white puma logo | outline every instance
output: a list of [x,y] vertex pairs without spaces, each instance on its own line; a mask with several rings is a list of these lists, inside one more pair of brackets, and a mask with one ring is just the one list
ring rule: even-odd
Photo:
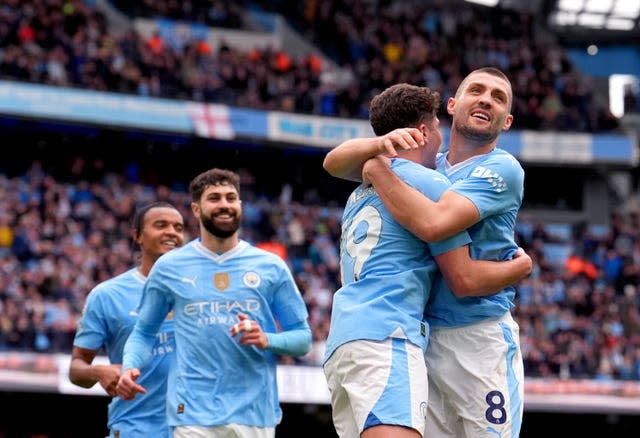
[[180,280],[184,283],[187,283],[192,285],[195,289],[196,285],[196,282],[197,276],[196,276],[192,279],[185,277],[184,277]]

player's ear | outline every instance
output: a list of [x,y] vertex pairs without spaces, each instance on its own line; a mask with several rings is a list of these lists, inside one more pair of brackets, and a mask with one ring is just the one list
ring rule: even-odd
[[192,202],[191,205],[191,209],[194,216],[194,217],[199,218],[200,214],[200,206],[198,203],[194,202]]
[[513,115],[511,114],[509,114],[506,118],[502,128],[502,131],[506,131],[509,130],[512,124],[513,120]]
[[449,115],[453,115],[455,111],[455,105],[456,101],[455,98],[451,97],[447,100],[447,112]]
[[141,233],[141,231],[136,228],[135,228],[131,230],[131,237],[133,241],[137,244],[141,243],[139,241]]

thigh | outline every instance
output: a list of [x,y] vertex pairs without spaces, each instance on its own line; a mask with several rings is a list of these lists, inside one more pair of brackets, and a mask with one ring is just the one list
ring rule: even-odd
[[345,382],[350,370],[347,366],[346,362],[351,355],[351,343],[339,347],[325,363],[323,369],[327,383],[330,395],[332,412],[332,419],[336,432],[339,437],[355,437],[359,436],[359,432],[357,422],[354,411],[352,410],[350,397]]
[[275,438],[275,428],[266,428],[235,424],[226,424],[228,425],[208,426],[178,426],[174,428],[173,438]]
[[229,438],[275,438],[275,428],[260,427],[244,425],[236,424],[231,424],[226,426],[234,431],[236,435],[233,435]]
[[209,432],[207,427],[199,426],[176,426],[173,430],[173,438],[210,438],[214,436]]
[[407,427],[423,433],[428,393],[428,380],[422,349],[408,342],[404,339],[392,338],[382,341],[354,341],[341,346],[325,364],[325,373],[331,394],[334,424],[339,436],[350,437],[359,436],[362,431],[372,426],[391,425]]
[[432,424],[442,432],[440,436],[475,437],[490,431],[504,437],[518,437],[522,421],[524,389],[524,376],[517,323],[508,314],[501,318],[461,328],[432,330],[428,349],[425,358],[430,375],[431,394],[428,425]]
[[454,407],[448,404],[446,397],[440,391],[440,386],[434,383],[431,370],[429,370],[429,394],[427,416],[425,431],[425,437],[432,438],[455,438],[459,435],[456,432],[456,427],[458,423],[458,418],[455,414]]

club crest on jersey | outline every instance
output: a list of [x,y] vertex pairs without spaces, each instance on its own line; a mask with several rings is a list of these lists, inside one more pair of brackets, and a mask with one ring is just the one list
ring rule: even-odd
[[259,285],[261,281],[260,277],[256,272],[250,271],[246,273],[245,273],[243,277],[243,281],[246,286],[252,288],[257,288]]
[[230,282],[229,278],[229,274],[226,272],[222,273],[218,273],[214,274],[214,280],[213,278],[215,288],[220,291],[225,291],[229,286]]

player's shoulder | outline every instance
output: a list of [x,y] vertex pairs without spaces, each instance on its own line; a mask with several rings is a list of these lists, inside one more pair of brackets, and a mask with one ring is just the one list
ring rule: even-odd
[[493,178],[497,175],[506,180],[515,183],[524,179],[524,170],[516,158],[508,152],[502,149],[497,148],[489,153],[474,157],[472,170],[470,176],[473,177],[487,178],[488,177]]
[[241,252],[240,257],[246,258],[246,266],[251,266],[258,272],[265,274],[268,272],[276,273],[277,277],[286,273],[292,273],[286,261],[280,256],[275,253],[241,240],[241,244],[245,245]]
[[490,163],[495,163],[495,164],[513,168],[517,170],[522,170],[522,166],[518,159],[509,152],[503,149],[499,148],[495,148],[491,153],[485,155],[485,162]]
[[129,285],[134,282],[143,278],[140,274],[136,275],[138,272],[138,267],[133,267],[124,272],[117,275],[98,284],[94,289],[107,289],[118,286]]
[[397,158],[393,160],[392,168],[399,176],[409,178],[428,178],[443,179],[443,175],[435,170],[418,163],[409,160]]
[[94,299],[110,295],[116,294],[123,290],[131,289],[133,287],[138,286],[142,287],[144,283],[144,277],[138,273],[137,268],[132,268],[116,276],[106,280],[98,284],[90,291],[89,296]]
[[402,180],[422,193],[434,199],[440,196],[441,192],[447,189],[451,184],[449,179],[443,174],[435,170],[414,162],[406,160],[402,160],[395,171]]
[[188,242],[181,247],[176,248],[172,250],[161,255],[155,262],[154,267],[159,264],[166,266],[171,266],[175,262],[180,260],[186,257],[187,259],[193,255],[195,246],[199,239],[196,238]]
[[241,239],[240,244],[244,246],[243,250],[249,255],[253,257],[263,258],[268,261],[273,263],[280,264],[285,264],[284,260],[278,255],[273,252],[267,250],[259,247]]

